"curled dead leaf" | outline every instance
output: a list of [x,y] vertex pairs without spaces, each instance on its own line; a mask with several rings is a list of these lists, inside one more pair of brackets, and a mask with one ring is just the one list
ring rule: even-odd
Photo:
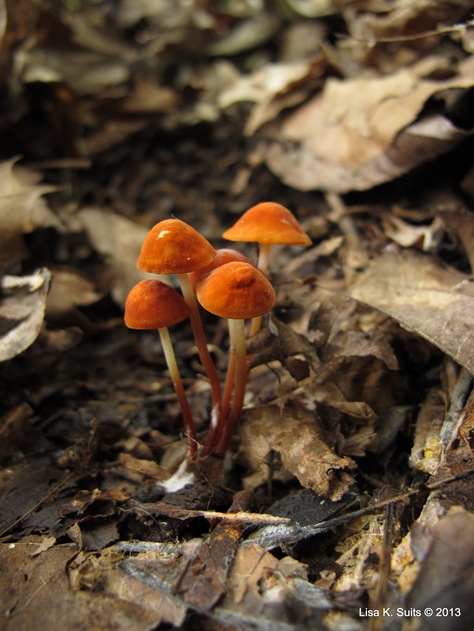
[[4,276],[2,280],[1,285],[3,295],[0,301],[0,361],[5,361],[18,355],[31,346],[38,336],[43,324],[47,296],[51,279],[51,273],[45,268],[40,268],[31,276],[21,277]]
[[422,163],[447,152],[471,135],[471,131],[457,126],[441,112],[417,118],[428,99],[449,89],[467,90],[472,88],[472,68],[474,61],[472,56],[461,63],[455,76],[446,80],[436,81],[425,77],[426,64],[402,69],[387,76],[363,77],[347,80],[329,79],[322,92],[288,116],[278,130],[278,140],[270,141],[266,156],[268,166],[285,184],[301,190],[319,189],[340,193],[367,189],[400,176]]
[[6,268],[13,263],[23,259],[26,255],[26,249],[23,242],[23,235],[29,233],[38,228],[53,227],[59,230],[62,228],[59,219],[48,207],[42,196],[55,190],[55,187],[38,184],[39,176],[33,172],[20,167],[16,165],[17,157],[0,163],[0,268]]
[[268,468],[264,461],[271,450],[275,451],[280,455],[284,468],[298,479],[302,486],[312,489],[317,493],[332,500],[339,500],[347,491],[353,481],[347,470],[353,468],[353,461],[348,457],[339,457],[325,441],[322,430],[318,427],[316,415],[308,410],[286,408],[282,410],[274,406],[256,408],[246,411],[241,430],[242,443],[241,450],[255,474],[247,478],[246,484],[260,483],[268,477]]
[[465,275],[454,269],[446,267],[430,256],[424,256],[411,251],[386,252],[372,263],[366,272],[362,273],[350,292],[352,297],[392,316],[407,330],[414,331],[429,341],[474,374],[474,285],[470,276]]

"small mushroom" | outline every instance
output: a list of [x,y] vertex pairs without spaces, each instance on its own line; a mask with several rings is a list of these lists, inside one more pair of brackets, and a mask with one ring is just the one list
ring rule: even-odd
[[294,215],[283,205],[273,202],[262,202],[252,207],[243,214],[233,226],[223,233],[224,238],[232,241],[253,242],[259,243],[260,247],[258,266],[264,273],[268,272],[270,249],[272,245],[284,245],[309,246],[313,243],[310,238],[303,230]]
[[145,238],[138,260],[137,267],[143,271],[160,274],[175,274],[179,282],[183,296],[190,309],[190,318],[194,336],[201,361],[210,381],[212,396],[212,416],[218,417],[220,412],[221,398],[220,382],[216,368],[209,352],[196,298],[189,278],[188,273],[198,270],[210,264],[216,256],[216,251],[208,241],[192,227],[180,220],[172,218],[160,222],[153,227]]
[[215,269],[203,277],[198,283],[196,289],[197,297],[201,305],[207,310],[215,315],[228,319],[230,343],[231,347],[235,348],[235,374],[234,391],[228,418],[223,419],[224,426],[216,448],[217,453],[224,453],[227,448],[234,429],[240,417],[244,399],[246,385],[248,378],[248,367],[246,354],[245,319],[263,315],[273,307],[275,300],[275,292],[271,284],[263,273],[251,264],[243,262],[229,262]]
[[[211,452],[219,438],[219,434],[222,430],[222,426],[229,412],[231,398],[235,377],[235,346],[230,343],[229,356],[225,384],[221,401],[221,408],[219,418],[213,417],[210,424],[208,433],[202,455],[206,455]],[[216,256],[207,266],[195,272],[190,272],[188,275],[194,292],[199,281],[206,275],[218,267],[230,262],[243,262],[252,264],[249,258],[243,254],[233,249],[227,248],[216,249]]]
[[248,257],[234,249],[227,248],[216,249],[216,255],[212,261],[206,266],[198,271],[190,272],[188,276],[194,291],[196,290],[196,286],[199,280],[205,275],[223,264],[231,262],[245,262],[251,264],[253,263]]
[[[224,238],[232,241],[253,242],[259,243],[260,248],[258,262],[258,266],[265,274],[268,273],[271,245],[280,245],[309,246],[313,243],[310,238],[303,230],[294,215],[283,205],[273,202],[262,202],[252,207],[244,213],[232,227],[223,233]],[[255,335],[261,328],[261,317],[257,317],[251,322],[250,335]]]
[[189,454],[192,459],[196,455],[197,447],[196,431],[194,421],[189,403],[185,393],[168,329],[168,326],[179,323],[189,316],[190,310],[183,298],[170,286],[158,280],[143,280],[133,287],[126,300],[124,320],[126,325],[131,329],[146,330],[157,329],[159,333],[165,358],[181,408],[188,440]]

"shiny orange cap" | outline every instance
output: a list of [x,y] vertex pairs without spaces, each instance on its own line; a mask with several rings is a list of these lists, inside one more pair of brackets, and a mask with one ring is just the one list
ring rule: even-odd
[[153,227],[145,238],[138,260],[137,267],[143,271],[160,274],[177,274],[186,273],[197,270],[209,264],[216,255],[215,249],[206,239],[193,228],[184,222],[174,218],[161,221]]
[[217,316],[232,319],[243,319],[257,317],[269,311],[275,303],[275,292],[271,284],[263,273],[251,264],[243,262],[229,262],[210,272],[199,281],[196,288],[196,295],[201,305],[207,310]]
[[295,217],[286,207],[274,202],[262,202],[252,207],[244,213],[236,223],[221,236],[231,241],[254,242],[269,244],[309,246],[313,243],[310,238],[302,229]]
[[146,330],[167,327],[182,321],[189,315],[189,307],[181,296],[170,286],[158,280],[142,280],[129,293],[126,300],[124,320],[126,325],[132,329]]
[[230,262],[245,262],[249,264],[252,264],[251,260],[243,254],[233,249],[227,248],[216,249],[216,256],[210,264],[199,270],[188,274],[193,290],[196,291],[196,285],[203,276],[220,266]]

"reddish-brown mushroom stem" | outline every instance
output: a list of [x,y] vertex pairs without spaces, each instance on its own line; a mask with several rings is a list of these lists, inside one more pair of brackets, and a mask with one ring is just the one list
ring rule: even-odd
[[190,459],[194,458],[197,451],[197,440],[194,420],[181,378],[169,332],[167,327],[182,321],[189,316],[189,308],[185,302],[173,288],[157,280],[144,280],[137,284],[129,293],[126,301],[124,318],[126,324],[129,328],[143,330],[157,329],[160,336],[163,351],[176,394],[180,404],[186,431]]
[[175,274],[180,284],[184,299],[188,305],[190,312],[190,319],[195,341],[202,364],[211,384],[212,402],[211,424],[220,416],[221,392],[219,376],[209,351],[196,298],[188,277],[188,273],[198,270],[210,264],[216,256],[216,251],[208,241],[193,228],[184,222],[174,218],[161,221],[151,229],[144,241],[138,261],[138,268],[144,271],[160,274]]
[[[214,259],[210,264],[198,271],[189,273],[188,276],[191,282],[194,292],[199,281],[206,275],[218,267],[230,262],[244,262],[248,264],[252,264],[251,260],[243,254],[233,249],[227,248],[216,249],[216,255]],[[229,331],[230,342],[229,347],[229,356],[224,389],[223,390],[221,408],[221,416],[225,419],[229,412],[235,377],[235,372],[236,354],[234,340],[233,329]],[[212,432],[213,429],[211,425],[210,433],[206,445],[212,444],[213,439]]]
[[199,302],[206,309],[217,316],[227,318],[229,323],[229,333],[231,344],[235,349],[235,368],[234,389],[228,418],[223,418],[223,426],[215,451],[223,454],[227,449],[235,427],[240,417],[243,405],[248,375],[248,366],[246,354],[245,325],[245,319],[252,318],[267,312],[272,308],[275,301],[275,291],[265,275],[252,265],[244,262],[231,262],[223,265],[210,272],[198,282],[196,291]]
[[197,300],[190,281],[187,274],[177,274],[183,296],[190,310],[190,321],[199,356],[204,369],[208,377],[211,386],[212,402],[212,406],[210,422],[210,428],[217,426],[221,413],[221,387],[218,373],[209,351]]

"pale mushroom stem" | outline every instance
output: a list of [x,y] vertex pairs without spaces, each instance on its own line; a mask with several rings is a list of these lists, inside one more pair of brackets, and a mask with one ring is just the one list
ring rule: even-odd
[[270,257],[271,243],[261,243],[260,245],[258,261],[257,266],[264,274],[268,273]]
[[216,453],[225,453],[229,445],[233,433],[240,418],[244,402],[245,391],[248,379],[248,366],[246,352],[245,325],[245,320],[241,319],[229,319],[229,338],[234,340],[235,352],[235,369],[234,392],[229,415],[224,420],[223,430],[218,443]]
[[221,413],[221,390],[219,376],[217,370],[209,352],[200,314],[197,300],[190,281],[187,274],[177,274],[183,296],[190,310],[190,319],[194,337],[203,367],[208,376],[211,385],[212,403],[211,424],[209,430],[212,434],[216,429]]
[[[269,267],[271,244],[267,243],[261,243],[260,245],[258,261],[257,266],[263,273],[267,275]],[[251,320],[249,331],[249,336],[252,337],[260,331],[262,323],[262,316],[257,316]]]
[[184,389],[168,329],[167,327],[157,328],[160,336],[163,351],[177,397],[180,403],[188,441],[188,446],[190,458],[194,458],[197,451],[197,439],[194,421],[189,403]]

